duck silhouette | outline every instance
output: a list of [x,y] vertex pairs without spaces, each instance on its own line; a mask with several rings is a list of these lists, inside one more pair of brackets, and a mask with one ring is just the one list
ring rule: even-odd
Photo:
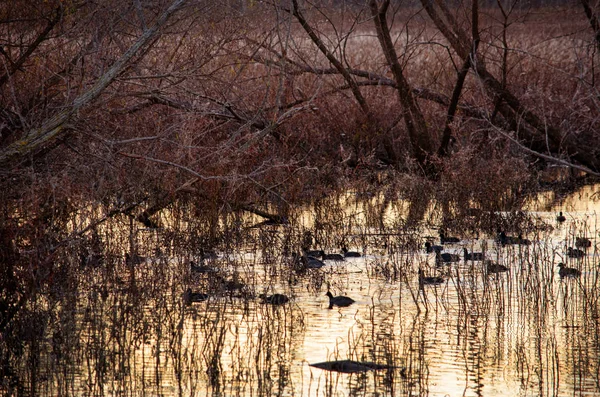
[[524,238],[523,238],[522,234],[519,234],[518,237],[517,244],[522,245],[531,245],[531,240]]
[[345,261],[345,257],[343,255],[335,253],[332,253],[328,254],[322,251],[321,258],[323,260],[341,261]]
[[491,260],[485,260],[484,262],[487,273],[491,273],[492,274],[506,272],[510,269],[507,267],[501,264],[499,264]]
[[473,252],[469,253],[466,247],[463,247],[464,259],[466,261],[470,260],[473,261],[481,261],[485,258],[482,252]]
[[259,297],[262,301],[262,303],[276,305],[282,305],[286,303],[290,300],[286,295],[276,293],[272,295],[260,294]]
[[445,278],[438,276],[426,276],[425,277],[424,272],[420,267],[418,272],[419,278],[419,284],[421,287],[425,285],[437,285],[441,284],[445,282]]
[[583,237],[577,237],[575,242],[575,246],[579,248],[586,248],[591,247],[592,244],[590,239]]
[[332,309],[334,305],[335,306],[342,307],[347,307],[354,303],[356,301],[349,297],[345,296],[333,296],[331,292],[329,290],[326,294],[329,298],[329,309]]
[[448,236],[445,234],[445,230],[441,229],[439,230],[440,242],[442,245],[448,243],[456,243],[460,242],[460,238],[456,237]]
[[294,267],[295,265],[296,270],[303,271],[307,269],[317,269],[325,266],[325,263],[321,260],[313,256],[307,255],[300,255],[297,253],[292,253],[293,261]]
[[431,253],[435,252],[438,253],[442,251],[443,249],[443,247],[439,245],[433,245],[429,242],[425,242],[425,249],[426,253]]
[[342,250],[344,257],[348,258],[349,257],[362,257],[361,253],[360,253],[356,251],[349,251],[347,247],[343,245]]
[[559,269],[559,275],[561,278],[570,277],[578,277],[581,275],[581,271],[577,269],[573,268],[566,267],[563,263],[559,263],[558,265]]
[[441,253],[436,251],[436,264],[441,265],[447,263],[455,262],[459,262],[461,257],[457,254],[445,253]]
[[324,251],[322,250],[303,250],[304,254],[307,256],[317,257],[321,257],[324,253]]
[[563,211],[559,212],[559,214],[556,218],[557,222],[561,223],[566,221],[566,217],[565,217],[562,212]]
[[301,256],[301,261],[305,268],[310,269],[317,269],[322,267],[325,266],[325,263],[317,258],[310,256]]
[[246,284],[238,280],[236,274],[232,279],[228,279],[219,274],[212,276],[212,284],[215,289],[222,291],[230,292],[241,291],[246,288]]
[[184,292],[183,296],[184,304],[185,302],[188,306],[189,305],[196,302],[201,302],[207,300],[209,297],[209,295],[204,293],[194,292],[193,292],[191,288],[189,288]]
[[502,246],[509,245],[530,245],[531,241],[527,239],[523,238],[522,234],[519,234],[517,237],[513,236],[506,235],[505,231],[501,231],[498,236],[498,242],[500,242]]
[[585,252],[579,249],[568,247],[567,250],[567,256],[571,258],[582,258],[586,256]]

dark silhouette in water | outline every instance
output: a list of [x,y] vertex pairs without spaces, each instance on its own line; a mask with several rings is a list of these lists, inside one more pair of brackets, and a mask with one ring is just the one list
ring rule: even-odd
[[329,309],[332,309],[334,305],[335,306],[341,307],[345,307],[349,306],[355,302],[353,299],[345,296],[335,296],[335,298],[329,290],[326,295],[327,296],[329,297]]
[[484,256],[482,252],[475,252],[469,253],[467,249],[468,248],[463,248],[464,256],[464,260],[467,261],[469,260],[474,261],[482,261],[484,258]]
[[317,269],[322,267],[326,264],[321,260],[312,256],[307,255],[299,256],[296,253],[296,257],[300,264],[301,268],[308,269]]
[[559,212],[559,214],[556,218],[557,222],[561,223],[566,221],[566,217],[565,217],[562,212],[563,211]]
[[563,263],[559,263],[558,265],[559,269],[559,275],[561,278],[568,277],[578,277],[581,275],[581,271],[578,270],[578,269],[566,267]]
[[330,254],[326,254],[324,251],[320,251],[322,252],[321,257],[322,260],[345,261],[345,257],[343,255],[335,253]]
[[567,256],[571,258],[582,258],[585,256],[585,252],[579,249],[568,247],[567,250]]
[[438,265],[442,265],[446,263],[457,262],[461,261],[460,260],[460,256],[458,254],[444,253],[436,252],[436,264]]
[[448,236],[445,234],[445,230],[441,229],[439,231],[440,240],[440,244],[452,243],[456,243],[460,242],[460,238],[456,237]]
[[339,360],[337,361],[330,361],[312,364],[308,364],[313,367],[319,368],[324,370],[345,373],[356,373],[374,370],[379,370],[401,368],[401,374],[404,378],[406,376],[404,368],[370,362],[366,362],[349,360]]
[[324,255],[324,251],[322,250],[303,250],[304,254],[304,255],[318,258],[322,257]]
[[426,253],[434,253],[432,252],[440,253],[443,249],[443,247],[439,245],[433,245],[429,242],[425,242],[425,249]]
[[362,254],[358,252],[354,251],[349,251],[347,247],[343,245],[342,250],[344,257],[362,257]]
[[259,297],[262,301],[262,303],[276,305],[282,305],[288,302],[289,302],[289,298],[285,295],[281,294],[276,294],[270,295],[263,294],[259,295]]
[[485,260],[484,263],[485,264],[487,273],[491,273],[493,274],[497,273],[506,272],[510,269],[507,267],[501,264],[499,264],[491,260]]
[[196,292],[193,292],[191,288],[189,288],[184,292],[183,297],[184,302],[188,305],[195,302],[200,302],[204,301],[208,299],[208,294]]
[[425,285],[436,285],[441,284],[445,282],[445,278],[438,276],[426,276],[425,277],[423,269],[419,269],[418,273],[419,275],[419,284],[421,288]]
[[217,290],[229,292],[240,292],[246,288],[246,286],[243,282],[239,281],[235,275],[233,279],[228,279],[219,274],[213,276],[211,282],[213,287]]
[[509,236],[503,231],[501,231],[498,236],[498,242],[500,242],[502,246],[509,245],[530,245],[531,241],[527,239],[523,238],[522,234],[519,234],[518,237],[513,236]]
[[587,248],[591,247],[592,244],[590,239],[583,237],[577,237],[576,239],[575,246],[579,248]]

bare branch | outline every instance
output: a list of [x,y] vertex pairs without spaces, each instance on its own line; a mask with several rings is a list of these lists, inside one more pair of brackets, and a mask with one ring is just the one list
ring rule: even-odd
[[[63,9],[62,5],[53,11],[53,17],[48,22],[44,30],[38,34],[36,38],[23,54],[14,62],[11,61],[11,67],[5,74],[0,77],[0,87],[4,85],[15,72],[21,69],[24,64],[43,41],[45,41],[50,33],[61,19],[63,15]],[[8,55],[4,53],[9,61]]]
[[594,37],[599,51],[600,51],[600,25],[597,14],[595,14],[590,4],[589,0],[581,0],[582,6],[594,33]]
[[353,94],[360,106],[364,114],[370,117],[370,111],[367,103],[358,86],[347,70],[341,63],[325,45],[305,19],[299,9],[297,0],[292,0],[293,8],[292,12],[311,39],[319,49],[343,77],[350,87]]
[[26,156],[33,153],[52,141],[65,132],[65,123],[85,106],[97,98],[113,81],[122,71],[131,59],[147,44],[155,38],[161,28],[169,18],[186,0],[175,0],[163,14],[158,18],[153,26],[145,31],[140,37],[112,66],[103,76],[101,76],[91,88],[83,94],[76,98],[68,109],[60,112],[48,120],[39,128],[29,131],[26,136],[10,145],[0,153],[0,164],[5,165],[16,159]]

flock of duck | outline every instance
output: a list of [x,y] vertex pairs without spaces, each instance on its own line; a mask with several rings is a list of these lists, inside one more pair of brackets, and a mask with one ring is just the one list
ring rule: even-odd
[[[447,236],[444,230],[440,229],[439,233],[440,237],[440,245],[434,245],[429,241],[425,243],[425,253],[435,253],[436,257],[436,265],[439,266],[461,261],[460,255],[454,253],[442,252],[444,249],[444,244],[453,244],[460,243],[461,239],[456,237]],[[485,258],[483,252],[469,252],[467,248],[463,246],[463,257],[464,261],[482,261],[488,274],[507,272],[509,269],[508,267]],[[571,247],[567,247],[566,252],[566,257],[581,259],[587,255],[585,250],[593,245],[591,240],[585,237],[576,237],[575,242],[575,248]],[[531,241],[525,238],[520,234],[517,236],[508,236],[504,231],[500,231],[496,239],[497,243],[503,247],[509,245],[531,245]],[[429,277],[425,276],[424,271],[419,268],[419,282],[420,286],[441,284],[445,282],[444,278],[439,276]],[[580,277],[581,271],[575,268],[566,267],[562,262],[558,264],[559,269],[558,273],[561,278],[570,277]],[[566,220],[561,211],[556,219],[560,224]]]
[[[448,236],[443,229],[439,229],[440,245],[434,245],[429,241],[425,242],[425,252],[429,254],[434,253],[436,266],[441,266],[462,261],[475,261],[482,262],[484,271],[488,274],[506,273],[510,268],[485,257],[484,252],[471,252],[464,246],[462,257],[455,253],[443,252],[446,245],[460,244],[462,240],[458,237]],[[312,250],[304,249],[302,254],[292,253],[293,260],[297,270],[316,269],[326,266],[325,260],[334,261],[344,261],[348,258],[363,257],[361,253],[349,250],[344,245],[339,253],[327,253],[323,250]],[[585,249],[591,247],[592,243],[587,237],[577,237],[575,241],[576,248],[567,247],[566,255],[571,258],[582,258],[586,256]],[[495,241],[502,247],[509,245],[531,245],[531,241],[525,238],[520,234],[516,236],[509,236],[503,231],[499,231]],[[235,280],[228,280],[217,274],[212,277],[212,285],[228,291],[241,291],[245,288],[244,284]],[[445,283],[446,279],[440,276],[426,276],[423,269],[419,268],[418,273],[419,287],[422,288],[426,285],[437,285]],[[258,296],[263,304],[282,305],[291,301],[287,295],[277,293],[272,295],[262,294]],[[329,291],[325,294],[329,299],[329,308],[350,306],[356,301],[346,296],[335,296]],[[207,293],[195,292],[189,287],[183,294],[184,302],[188,304],[205,301],[210,297]],[[562,263],[558,263],[559,269],[558,273],[561,278],[570,277],[578,277],[582,274],[579,269],[567,267]],[[216,272],[213,268],[204,264],[198,264],[190,262],[190,273],[209,273]],[[566,219],[560,211],[556,219],[559,223],[563,223]],[[203,254],[203,259],[214,259]]]
[[[224,278],[213,266],[205,264],[205,260],[212,260],[217,258],[216,254],[208,253],[203,251],[201,255],[202,262],[199,264],[193,261],[189,262],[191,274],[210,274],[209,280],[212,290],[217,290],[230,292],[237,292],[239,297],[245,297],[252,296],[245,291],[246,285],[234,279],[232,280]],[[341,250],[342,254],[332,253],[327,253],[323,250],[304,250],[301,255],[296,253],[292,254],[293,262],[297,270],[318,269],[326,265],[325,260],[334,261],[344,261],[348,258],[356,258],[364,256],[360,253],[355,251],[349,251],[344,245]],[[263,294],[258,295],[261,303],[275,305],[283,305],[289,302],[290,298],[283,294],[276,293],[271,295]],[[206,301],[209,297],[209,294],[193,291],[190,287],[183,293],[183,301],[188,305],[194,303]],[[340,307],[345,307],[349,306],[355,302],[353,299],[345,296],[334,296],[329,290],[326,295],[329,299],[329,310],[335,306]]]

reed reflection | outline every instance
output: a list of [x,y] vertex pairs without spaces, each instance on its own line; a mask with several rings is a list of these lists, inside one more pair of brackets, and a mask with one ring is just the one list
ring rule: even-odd
[[[341,201],[317,205],[318,222],[303,222],[304,212],[283,225],[245,226],[224,219],[220,234],[207,235],[175,216],[173,230],[135,229],[129,221],[97,228],[92,234],[52,258],[59,264],[53,274],[40,274],[27,293],[5,301],[1,346],[2,391],[14,395],[308,395],[497,395],[533,393],[537,395],[592,395],[599,392],[599,339],[597,226],[593,214],[570,218],[556,227],[554,212],[538,214],[527,222],[529,244],[506,244],[497,239],[497,231],[476,233],[442,245],[445,252],[460,256],[459,262],[438,263],[436,253],[423,250],[425,239],[437,235],[437,227],[398,229],[398,224],[373,215],[348,217]],[[366,254],[341,261],[326,260],[323,268],[297,266],[303,248],[342,254],[342,247]],[[356,364],[357,371],[346,372],[312,367],[308,364],[346,360]],[[328,290],[355,299],[353,305],[328,309]],[[579,270],[578,277],[560,277],[558,263]],[[568,258],[566,248],[579,244],[586,254],[578,258]],[[505,272],[490,271],[489,261],[507,268]],[[276,294],[289,298],[275,302],[266,298]],[[200,299],[190,299],[190,293],[207,294]],[[464,250],[482,255],[464,258]],[[428,283],[423,277],[439,278],[440,282]]]

